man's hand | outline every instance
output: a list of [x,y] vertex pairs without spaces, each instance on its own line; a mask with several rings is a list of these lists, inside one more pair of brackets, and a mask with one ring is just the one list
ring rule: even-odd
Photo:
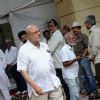
[[78,56],[73,60],[78,61],[82,58],[79,56]]
[[88,57],[88,60],[92,62],[94,62],[94,57]]
[[34,88],[35,92],[40,95],[43,95],[44,93],[42,89],[38,86],[36,85]]
[[30,85],[35,91],[38,95],[43,95],[44,93],[42,89],[31,79],[27,71],[28,70],[21,70],[21,72],[20,70],[21,74],[28,83],[29,85],[30,83]]

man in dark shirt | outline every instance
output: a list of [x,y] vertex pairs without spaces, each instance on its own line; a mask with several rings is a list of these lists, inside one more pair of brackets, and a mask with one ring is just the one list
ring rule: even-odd
[[96,82],[92,71],[90,62],[87,57],[88,55],[88,38],[85,34],[81,33],[81,27],[79,22],[74,22],[72,26],[72,30],[73,30],[75,37],[76,35],[75,45],[73,46],[75,54],[77,55],[75,56],[81,56],[82,58],[79,62],[80,70],[79,71],[79,75],[82,80],[83,85],[86,92],[88,94],[95,96],[97,95],[97,91]]

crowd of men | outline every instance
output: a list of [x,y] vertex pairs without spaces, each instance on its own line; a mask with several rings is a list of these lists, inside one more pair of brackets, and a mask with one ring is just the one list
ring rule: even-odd
[[[91,100],[100,98],[99,91],[98,93],[98,88],[100,85],[100,28],[96,26],[96,20],[94,15],[89,15],[84,22],[84,24],[89,31],[89,37],[81,31],[81,26],[79,22],[75,21],[70,28],[66,25],[62,26],[61,29],[59,29],[57,21],[54,19],[49,20],[47,23],[48,29],[43,32],[43,37],[45,38],[41,41],[41,33],[39,28],[35,24],[27,26],[25,30],[18,33],[18,37],[21,42],[19,46],[19,50],[14,46],[12,44],[10,39],[5,39],[6,47],[5,53],[4,54],[1,49],[0,51],[0,100],[11,100],[11,97],[9,91],[9,87],[10,85],[9,80],[5,72],[6,67],[11,73],[13,78],[14,78],[16,85],[16,95],[21,94],[21,95],[25,95],[28,90],[28,96],[29,96],[28,100],[64,100],[64,94],[65,92],[66,98],[66,100],[80,100],[80,94],[84,96],[88,96]],[[91,67],[91,63],[93,64],[96,72],[96,78],[95,78]],[[63,92],[62,90],[64,90],[64,93]]]

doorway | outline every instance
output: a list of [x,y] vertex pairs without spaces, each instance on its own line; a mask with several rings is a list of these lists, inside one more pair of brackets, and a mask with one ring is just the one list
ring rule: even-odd
[[12,44],[15,45],[13,36],[10,24],[8,23],[3,23],[5,24],[0,24],[0,50],[1,48],[4,52],[6,48],[5,43],[6,38],[7,39],[11,39],[12,40]]

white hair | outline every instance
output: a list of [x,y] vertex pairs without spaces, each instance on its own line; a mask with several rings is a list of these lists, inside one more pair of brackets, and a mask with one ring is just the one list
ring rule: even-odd
[[31,25],[27,26],[25,29],[26,33],[29,33],[29,29],[33,26]]

